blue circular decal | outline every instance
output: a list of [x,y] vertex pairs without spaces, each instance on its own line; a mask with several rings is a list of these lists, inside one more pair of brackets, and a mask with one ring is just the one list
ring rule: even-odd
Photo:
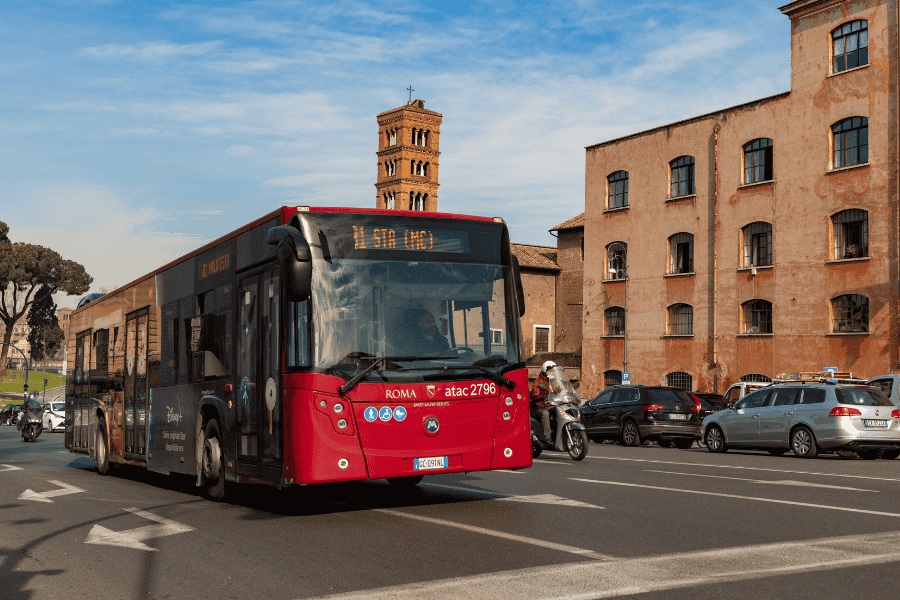
[[378,417],[378,411],[374,407],[370,406],[365,409],[364,414],[364,418],[369,422],[374,422]]
[[387,422],[391,420],[393,414],[390,407],[382,407],[379,412],[379,417],[383,422]]
[[396,407],[393,412],[393,416],[395,420],[399,422],[405,420],[406,416],[407,416],[407,412],[405,408],[401,406],[402,407]]

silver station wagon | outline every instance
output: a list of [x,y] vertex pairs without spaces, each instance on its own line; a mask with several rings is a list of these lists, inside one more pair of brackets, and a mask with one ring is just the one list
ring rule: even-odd
[[772,385],[751,393],[723,410],[705,417],[701,427],[701,436],[710,452],[724,452],[730,448],[765,450],[774,455],[781,455],[791,449],[798,457],[811,458],[824,451],[851,450],[864,459],[876,459],[884,453],[895,456],[900,449],[900,411],[878,388],[856,385],[817,383],[787,383]]

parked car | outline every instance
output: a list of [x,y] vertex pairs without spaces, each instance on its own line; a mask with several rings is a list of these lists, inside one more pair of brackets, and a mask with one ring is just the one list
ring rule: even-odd
[[42,421],[44,429],[51,432],[56,431],[64,431],[65,427],[65,403],[61,401],[44,403]]
[[4,407],[0,412],[0,424],[14,425],[22,409],[22,405],[11,404]]
[[705,392],[696,391],[689,394],[700,402],[700,417],[701,421],[711,414],[727,408],[729,401],[724,395]]
[[772,385],[754,392],[723,410],[706,417],[702,424],[703,439],[710,452],[723,452],[730,448],[740,448],[765,450],[774,455],[781,455],[791,449],[798,457],[813,458],[821,451],[853,450],[863,459],[876,459],[885,451],[900,450],[900,410],[877,388],[859,385],[816,383],[787,383]]
[[611,387],[597,395],[594,399],[581,407],[582,420],[590,439],[598,443],[606,439],[617,439],[625,446],[637,446],[646,441],[660,441],[673,444],[679,448],[689,448],[700,436],[699,409],[695,400],[679,389],[661,386],[621,385]]
[[[900,408],[900,374],[890,374],[888,375],[882,375],[871,379],[866,382],[867,385],[878,388],[894,405]],[[881,458],[888,459],[894,459],[900,456],[900,450],[891,449],[883,451]]]
[[756,382],[738,382],[731,385],[725,393],[724,395],[728,403],[729,402],[736,402],[751,393],[758,390],[771,385],[770,383]]

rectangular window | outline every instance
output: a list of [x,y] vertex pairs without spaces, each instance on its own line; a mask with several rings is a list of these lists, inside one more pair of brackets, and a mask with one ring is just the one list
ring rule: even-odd
[[310,321],[308,311],[309,301],[305,300],[301,302],[288,302],[288,308],[286,346],[286,363],[288,368],[294,368],[307,367],[311,365],[309,346]]
[[499,329],[490,329],[491,341],[491,345],[503,345],[503,331]]
[[102,329],[94,332],[94,343],[96,355],[96,368],[99,376],[104,377],[108,374],[108,363],[109,329]]
[[544,326],[535,326],[534,331],[534,353],[545,352],[550,352],[550,347],[549,341],[550,339],[550,327]]
[[765,181],[769,181],[773,179],[773,148],[771,139],[766,138],[756,140],[744,146],[744,183],[747,184]]

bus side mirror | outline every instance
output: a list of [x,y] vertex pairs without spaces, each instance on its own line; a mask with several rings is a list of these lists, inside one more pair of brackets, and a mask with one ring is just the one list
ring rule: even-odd
[[515,255],[511,255],[512,272],[514,280],[519,310],[520,317],[524,316],[526,311],[524,293],[518,260]]
[[275,253],[281,268],[281,276],[285,299],[292,302],[300,302],[309,297],[311,285],[312,268],[310,248],[304,237],[296,228],[289,226],[278,226],[268,230],[266,240],[269,245],[276,245]]

